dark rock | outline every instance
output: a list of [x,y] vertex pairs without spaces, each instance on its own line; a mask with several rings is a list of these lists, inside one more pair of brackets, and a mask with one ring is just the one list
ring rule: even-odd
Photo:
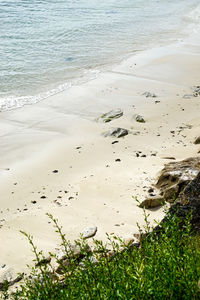
[[120,162],[122,160],[120,159],[115,159],[116,162]]
[[196,138],[194,142],[194,144],[200,144],[200,136]]
[[197,97],[198,96],[200,96],[200,86],[195,86],[193,89],[193,95]]
[[127,129],[119,128],[111,128],[111,129],[103,134],[105,137],[110,137],[108,136],[112,137],[116,137],[118,138],[123,137],[127,135],[128,135],[128,131]]
[[48,264],[51,262],[51,257],[49,256],[47,257],[42,259],[38,262],[36,263],[36,267],[37,267]]
[[118,110],[113,110],[108,112],[108,113],[103,114],[102,116],[98,118],[98,122],[99,121],[106,123],[118,118],[121,118],[119,117],[123,116],[123,111],[120,109],[116,109]]
[[136,121],[140,123],[145,123],[145,122],[144,118],[140,115],[136,115],[135,118]]
[[168,222],[169,218],[173,217],[175,213],[183,222],[180,222],[180,226],[183,224],[186,217],[189,214],[191,214],[191,223],[193,232],[198,233],[199,235],[200,231],[200,174],[199,172],[195,179],[191,180],[184,188],[175,202],[170,208],[167,214],[162,221],[160,225],[155,228],[154,231],[159,234],[161,227],[163,223]]
[[58,173],[58,170],[54,170],[51,172],[55,173]]
[[199,157],[195,157],[193,158],[189,158],[182,161],[176,162],[171,162],[165,165],[164,169],[161,172],[155,187],[160,190],[160,195],[162,195],[164,199],[170,202],[174,202],[174,201],[178,196],[180,193],[189,182],[194,179],[200,170],[200,159]]
[[119,141],[113,141],[112,144],[120,143],[119,142]]
[[150,98],[155,98],[158,96],[153,93],[149,92],[145,92],[141,95],[147,96],[145,97],[147,98],[152,97]]
[[140,203],[139,207],[142,208],[146,208],[146,209],[159,207],[160,206],[163,204],[163,197],[150,197],[144,200],[144,201]]

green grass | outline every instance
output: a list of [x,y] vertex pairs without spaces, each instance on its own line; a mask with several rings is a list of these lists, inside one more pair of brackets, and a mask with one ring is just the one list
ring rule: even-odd
[[[175,216],[170,218],[167,222],[163,224],[158,234],[154,233],[148,234],[142,239],[140,248],[134,247],[126,246],[117,238],[108,238],[115,254],[117,255],[109,256],[105,246],[102,242],[96,241],[96,254],[87,252],[87,245],[85,241],[79,241],[77,242],[82,248],[84,258],[81,266],[77,263],[80,261],[76,258],[72,258],[69,249],[67,255],[70,262],[68,266],[61,266],[64,276],[62,281],[56,279],[47,265],[42,265],[37,268],[32,268],[32,274],[36,276],[34,280],[28,279],[21,286],[15,294],[13,294],[12,299],[31,299],[35,300],[50,299],[156,299],[200,299],[200,290],[198,286],[200,278],[200,251],[199,247],[200,241],[198,236],[191,233],[190,216],[182,223],[178,217]],[[68,244],[56,220],[51,217],[61,237],[63,247],[67,247]],[[32,246],[36,257],[36,261],[40,261],[42,253],[38,253],[33,243],[32,237],[25,234],[28,238]],[[149,230],[149,224],[146,217],[146,234]],[[98,261],[97,265],[93,261],[94,255]],[[124,251],[120,250],[123,245]],[[6,300],[6,291],[4,297]]]

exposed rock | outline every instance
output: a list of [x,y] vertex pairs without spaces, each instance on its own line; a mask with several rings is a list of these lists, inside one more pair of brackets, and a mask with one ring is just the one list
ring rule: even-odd
[[11,286],[18,282],[23,278],[23,274],[18,274],[11,268],[6,267],[0,270],[0,290],[3,290],[5,284],[7,284],[7,286]]
[[36,267],[38,267],[44,265],[45,265],[51,262],[51,257],[49,256],[47,257],[45,259],[45,257],[38,262],[36,263]]
[[200,136],[196,138],[194,142],[194,144],[200,144]]
[[108,136],[113,137],[114,137],[118,138],[123,137],[127,135],[128,135],[128,131],[127,129],[119,128],[111,128],[111,129],[103,134],[105,137],[110,137]]
[[147,96],[145,97],[147,98],[152,97],[150,98],[155,98],[158,96],[153,93],[149,92],[145,92],[141,95]]
[[85,245],[85,248],[83,249],[77,244],[71,244],[66,247],[66,250],[61,249],[57,255],[56,256],[57,260],[59,261],[63,261],[70,258],[79,258],[84,257],[85,253],[90,253],[91,251],[91,247],[90,249],[89,245]]
[[146,209],[159,207],[160,206],[163,204],[163,197],[150,197],[144,200],[144,201],[140,203],[139,207],[142,208],[146,208]]
[[88,227],[83,230],[82,234],[83,238],[87,239],[88,238],[95,236],[95,235],[97,231],[97,227],[95,226],[91,226],[93,227]]
[[199,157],[195,157],[193,158],[189,158],[182,161],[176,162],[171,162],[165,165],[164,169],[161,172],[155,187],[160,190],[160,194],[163,198],[164,199],[170,202],[173,202],[188,183],[195,178],[200,170],[200,161]]
[[113,120],[121,117],[122,115],[123,117],[123,111],[120,109],[116,109],[118,110],[113,110],[106,113],[99,117],[97,120],[105,123],[109,122]]
[[[184,188],[175,202],[170,208],[167,214],[162,221],[160,225],[161,226],[158,226],[154,229],[158,234],[163,222],[168,222],[168,219],[174,215],[175,214],[179,217],[184,221],[186,216],[190,213],[191,213],[191,219],[192,231],[200,233],[200,174],[199,172],[195,179],[191,180]],[[180,227],[181,225],[183,223],[180,223]]]
[[144,118],[140,115],[136,115],[135,118],[136,121],[140,123],[145,123],[145,122]]

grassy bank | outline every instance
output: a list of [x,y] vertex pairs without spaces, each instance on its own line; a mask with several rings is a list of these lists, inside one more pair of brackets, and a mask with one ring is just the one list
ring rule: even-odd
[[[67,299],[200,299],[200,293],[199,283],[200,275],[200,251],[199,247],[200,241],[198,236],[192,234],[189,215],[180,228],[180,222],[182,222],[178,217],[174,216],[169,218],[167,222],[163,224],[159,233],[151,233],[142,238],[140,246],[125,246],[122,241],[116,238],[109,239],[112,246],[112,252],[108,252],[105,245],[98,241],[95,242],[96,246],[93,252],[88,251],[88,247],[85,241],[81,241],[77,242],[81,248],[81,255],[77,256],[73,256],[69,250],[69,246],[56,220],[53,220],[62,241],[62,245],[66,250],[66,260],[59,261],[60,273],[59,279],[49,264],[41,264],[41,253],[38,253],[33,243],[32,237],[27,236],[32,246],[36,256],[36,262],[40,266],[32,268],[32,278],[26,279],[16,293],[12,295],[12,299],[60,299],[58,300]],[[148,220],[146,220],[146,225],[145,232],[149,232]],[[7,294],[6,290],[3,296],[6,300]]]

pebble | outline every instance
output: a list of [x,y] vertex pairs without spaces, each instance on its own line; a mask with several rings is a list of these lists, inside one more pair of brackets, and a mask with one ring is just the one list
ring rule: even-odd
[[84,239],[89,238],[95,236],[95,235],[97,231],[97,227],[95,226],[90,226],[92,227],[87,227],[83,230],[82,234],[83,238],[86,238]]

